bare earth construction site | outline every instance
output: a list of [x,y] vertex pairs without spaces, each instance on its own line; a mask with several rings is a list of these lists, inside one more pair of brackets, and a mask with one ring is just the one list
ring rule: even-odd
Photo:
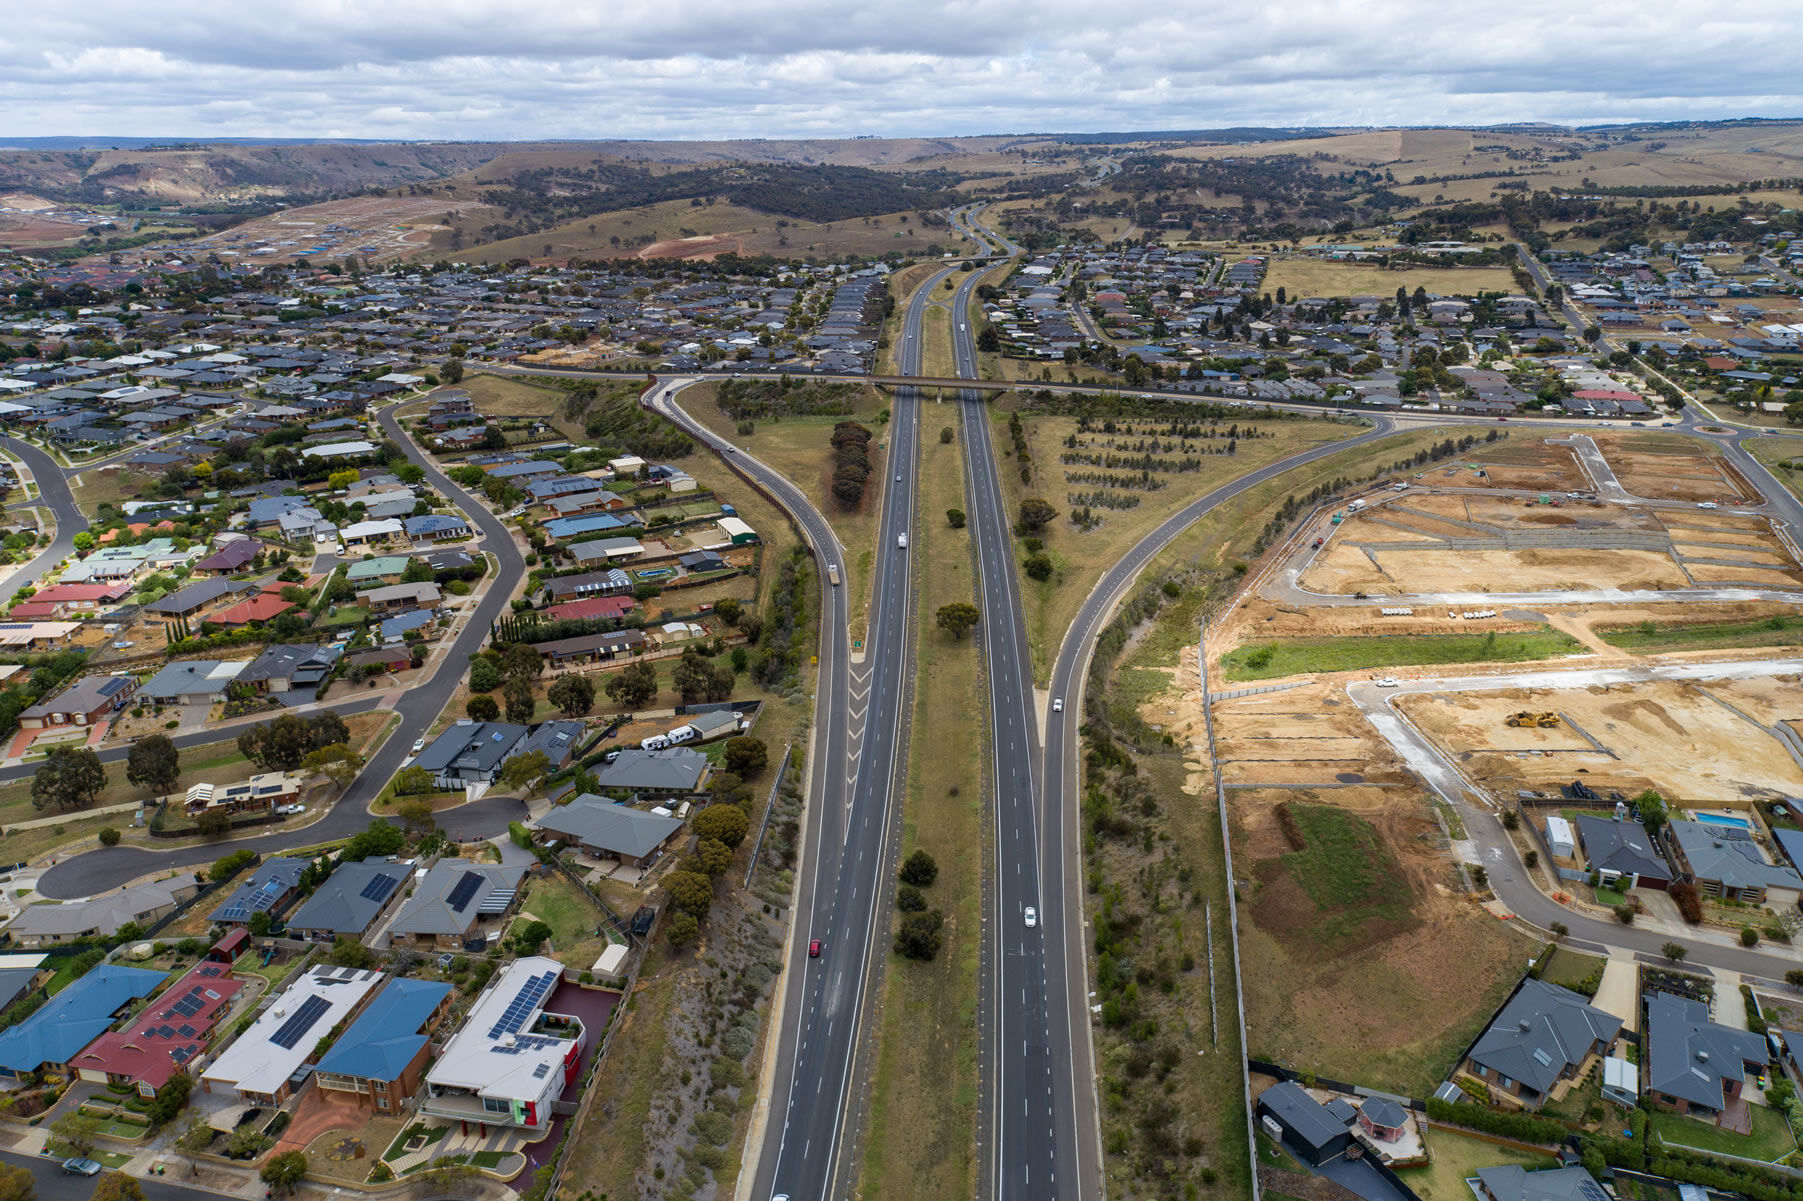
[[[1530,887],[1572,921],[1611,920],[1610,897],[1550,870],[1525,828],[1509,837],[1497,817],[1514,812],[1608,811],[1653,790],[1672,808],[1744,814],[1761,802],[1803,795],[1803,631],[1789,621],[1803,602],[1803,569],[1785,517],[1795,509],[1776,482],[1748,479],[1713,441],[1658,431],[1551,437],[1521,429],[1311,517],[1206,641],[1218,767],[1230,812],[1235,883],[1240,891],[1249,1052],[1254,1060],[1423,1098],[1451,1075],[1463,1051],[1518,980],[1522,963],[1544,944],[1545,932],[1514,928],[1511,897]],[[1198,722],[1204,704],[1189,658],[1181,701],[1167,695],[1147,706],[1148,720]],[[1648,918],[1676,915],[1661,893]]]

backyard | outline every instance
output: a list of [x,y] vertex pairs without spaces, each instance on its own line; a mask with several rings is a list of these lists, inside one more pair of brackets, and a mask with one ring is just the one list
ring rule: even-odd
[[1668,1144],[1769,1162],[1780,1160],[1797,1149],[1797,1143],[1784,1117],[1778,1111],[1758,1104],[1748,1106],[1752,1121],[1752,1133],[1744,1136],[1697,1119],[1674,1113],[1655,1110],[1650,1120],[1651,1131]]
[[1551,1156],[1530,1153],[1436,1127],[1428,1133],[1426,1140],[1432,1159],[1429,1165],[1399,1169],[1398,1176],[1424,1201],[1470,1201],[1472,1190],[1464,1181],[1475,1176],[1478,1169],[1511,1164],[1519,1165],[1532,1170],[1557,1167]]

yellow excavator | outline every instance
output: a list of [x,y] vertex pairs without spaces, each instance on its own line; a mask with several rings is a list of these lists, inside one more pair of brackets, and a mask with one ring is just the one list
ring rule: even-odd
[[1505,722],[1506,726],[1520,728],[1550,728],[1558,726],[1561,722],[1560,714],[1553,711],[1543,711],[1539,712],[1521,711],[1507,716]]

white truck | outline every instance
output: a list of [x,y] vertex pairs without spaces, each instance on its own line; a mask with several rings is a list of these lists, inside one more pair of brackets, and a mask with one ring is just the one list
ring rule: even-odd
[[1349,510],[1355,512],[1362,510],[1366,507],[1366,502],[1362,499],[1355,499],[1347,505]]
[[906,550],[908,546],[908,536],[905,532],[898,535],[898,548]]

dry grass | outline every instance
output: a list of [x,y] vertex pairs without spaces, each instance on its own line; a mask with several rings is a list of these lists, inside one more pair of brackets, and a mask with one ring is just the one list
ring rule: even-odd
[[[565,392],[559,388],[530,383],[520,379],[472,372],[451,388],[468,392],[478,412],[489,416],[509,418],[544,417],[565,437],[578,443],[587,440],[581,422],[567,419],[564,415]],[[423,406],[409,411],[408,417],[424,413]]]
[[1393,296],[1399,286],[1412,293],[1419,286],[1436,295],[1474,295],[1481,291],[1509,293],[1516,289],[1509,271],[1500,267],[1422,268],[1403,270],[1385,270],[1368,263],[1283,256],[1270,264],[1262,290],[1273,294],[1282,286],[1291,300],[1313,297]]
[[961,503],[963,492],[962,452],[957,442],[942,445],[924,422],[920,500],[923,516],[915,562],[920,572],[919,655],[902,853],[924,847],[941,866],[928,900],[946,914],[945,945],[936,961],[924,964],[891,955],[884,981],[881,1045],[873,1088],[871,1133],[866,1141],[861,1194],[867,1197],[965,1196],[974,1192],[977,1052],[975,1037],[979,979],[985,759],[984,723],[970,717],[986,709],[981,680],[981,652],[970,636],[959,641],[932,624],[939,605],[974,599],[969,529],[952,530],[938,514]]

